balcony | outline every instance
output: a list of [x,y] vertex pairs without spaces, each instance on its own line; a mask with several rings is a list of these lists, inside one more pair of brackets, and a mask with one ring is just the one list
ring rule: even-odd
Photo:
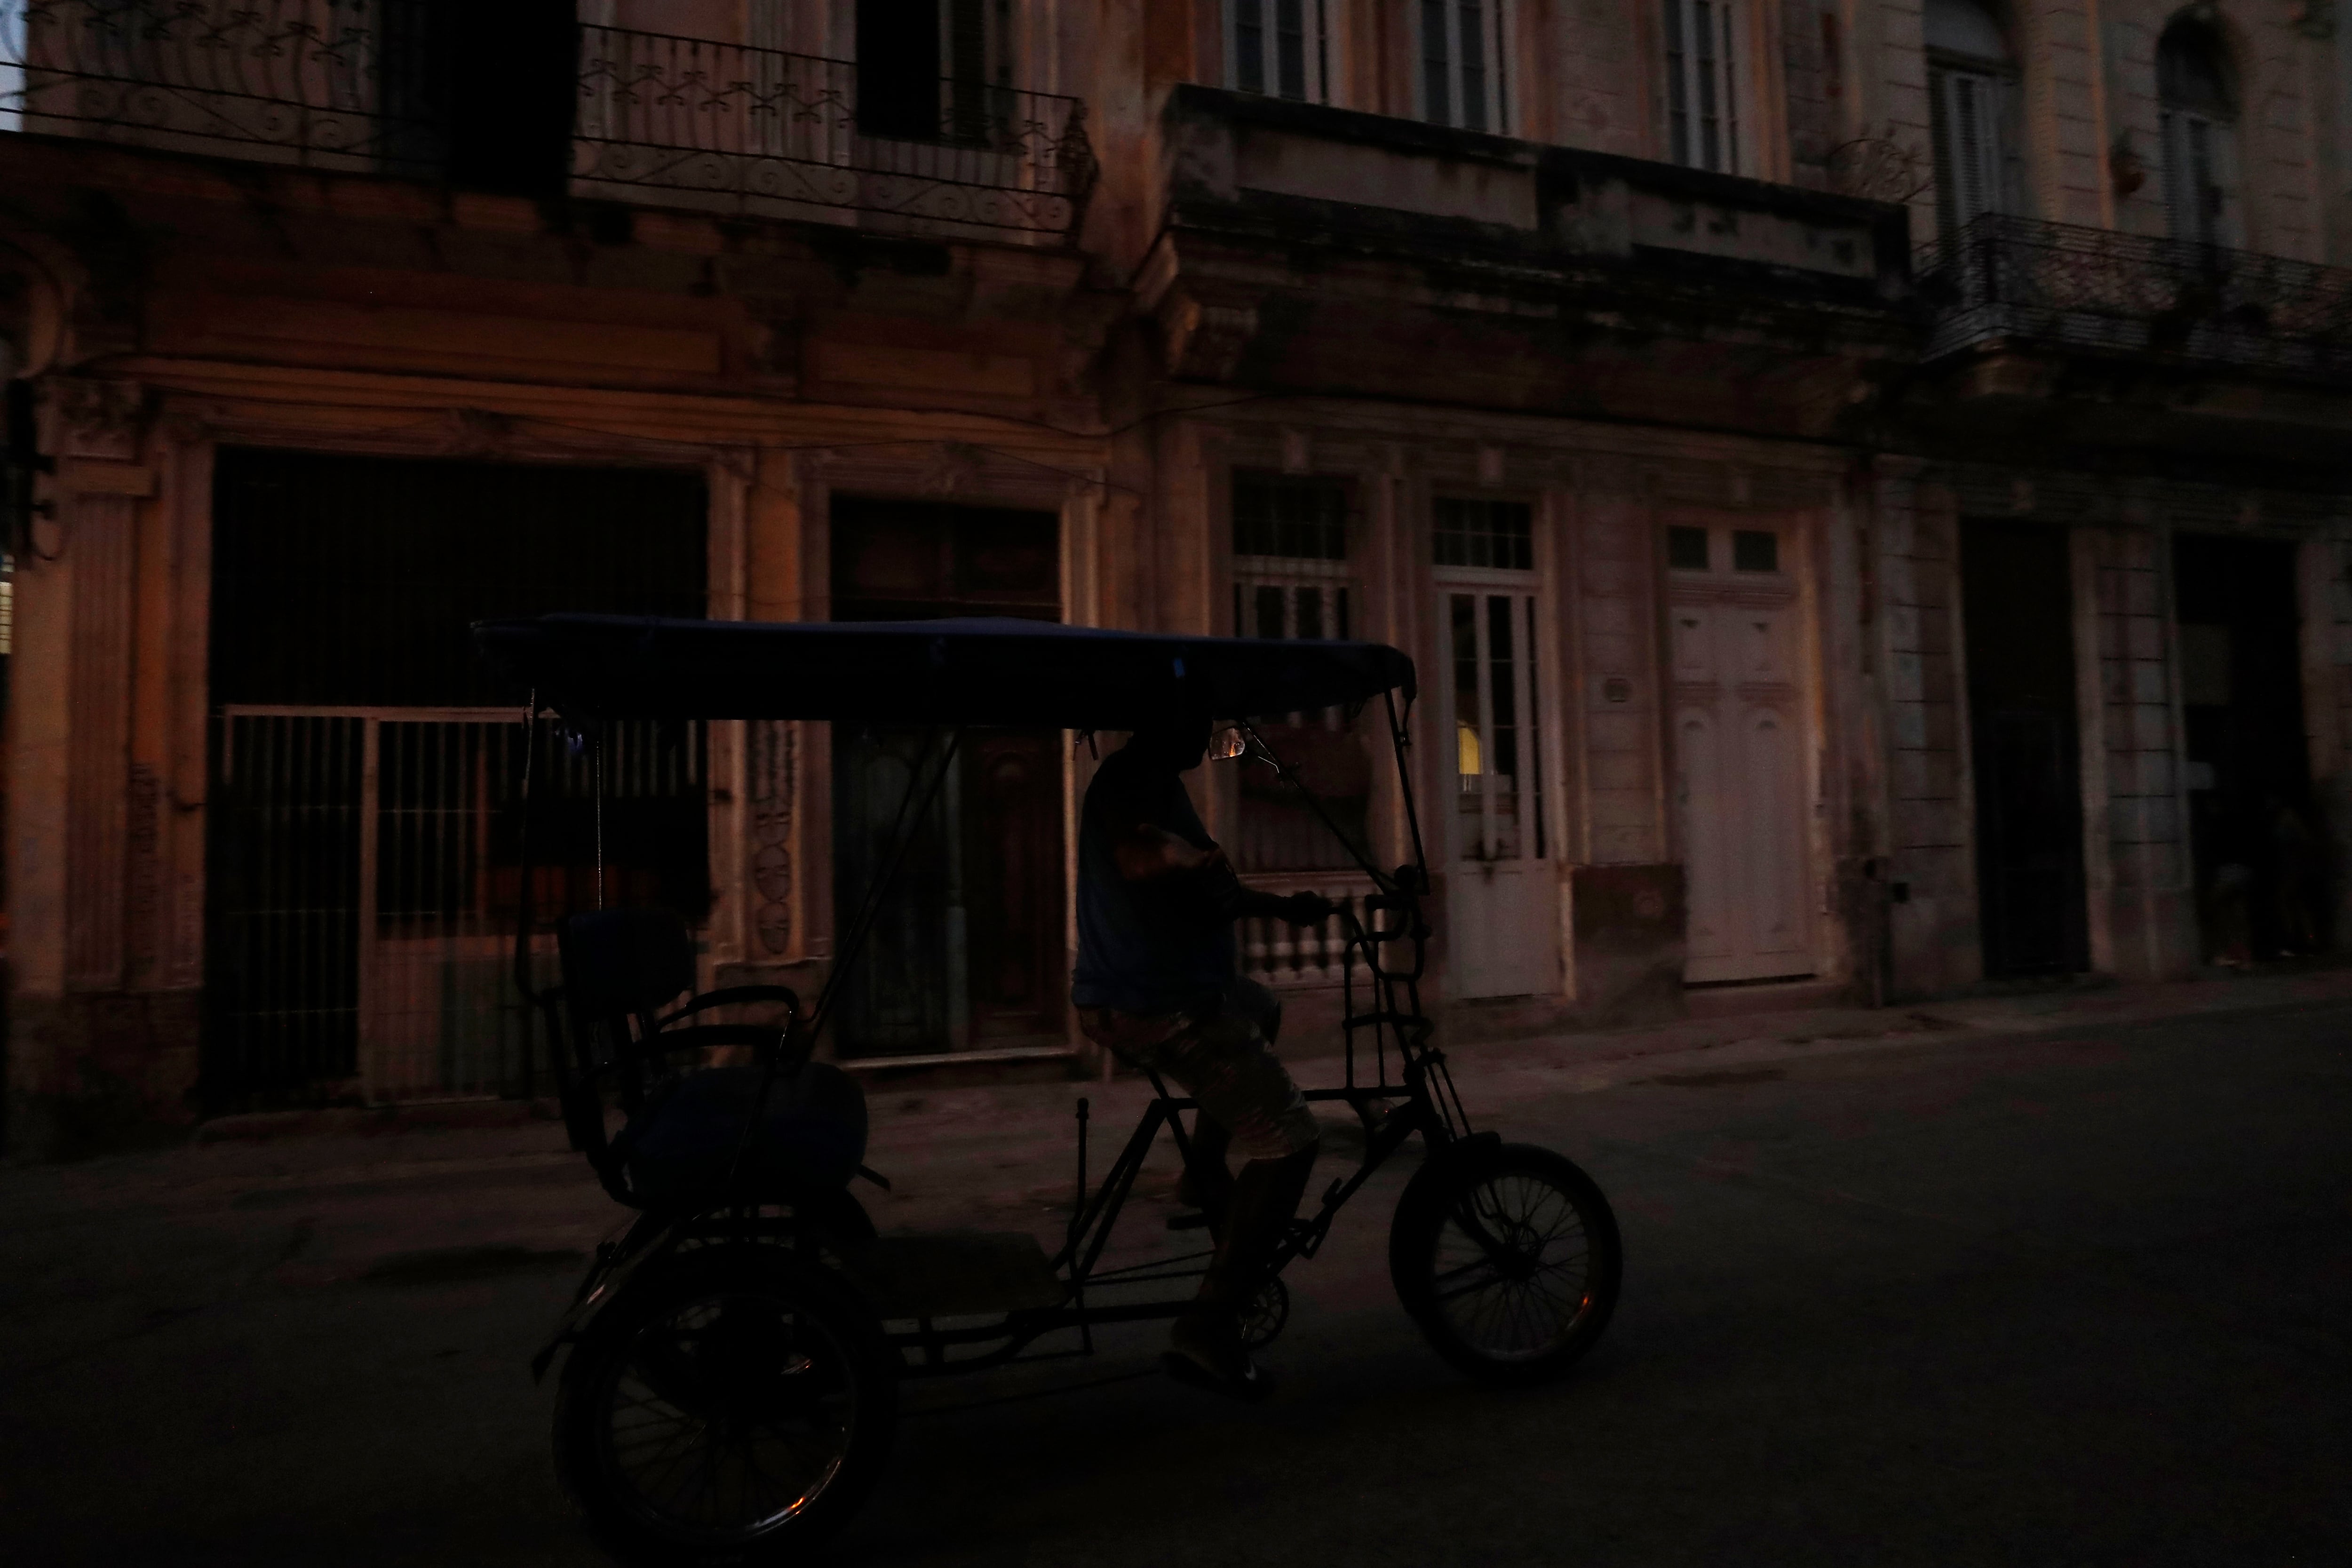
[[[1172,89],[1160,118],[1157,239],[1139,271],[1140,302],[1157,317],[1169,365],[1179,376],[1305,392],[1328,390],[1568,413],[1700,417],[1752,427],[1817,431],[1843,416],[1857,362],[1911,359],[1918,342],[1906,212],[1897,206],[1643,161],[1187,85]],[[1693,410],[1695,386],[1710,406]]]
[[2116,356],[2193,369],[2236,367],[2334,384],[2352,383],[2352,271],[2248,252],[1990,214],[1921,252],[1920,291],[1937,314],[1926,357],[1931,363],[1992,347],[2011,344]]
[[439,168],[446,117],[432,100],[421,32],[386,26],[379,0],[0,0],[0,129],[127,143],[159,150],[341,171],[428,175]]
[[762,216],[837,221],[855,213],[863,226],[992,237],[1073,235],[1097,174],[1082,100],[954,79],[915,82],[877,80],[855,63],[661,35],[582,26],[572,186],[575,194]]
[[328,171],[432,180],[543,197],[561,194],[740,216],[791,219],[950,237],[1060,244],[1079,226],[1097,172],[1081,100],[965,80],[895,79],[853,63],[705,40],[589,26],[540,28],[526,17],[487,10],[455,30],[440,25],[451,10],[419,0],[0,0],[0,130]]

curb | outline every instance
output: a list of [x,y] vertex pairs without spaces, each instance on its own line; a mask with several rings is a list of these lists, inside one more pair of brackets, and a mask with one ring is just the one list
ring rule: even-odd
[[258,1142],[310,1136],[376,1136],[418,1131],[512,1128],[561,1120],[561,1110],[552,1099],[448,1101],[373,1108],[348,1107],[242,1113],[222,1116],[197,1124],[189,1139],[194,1143]]

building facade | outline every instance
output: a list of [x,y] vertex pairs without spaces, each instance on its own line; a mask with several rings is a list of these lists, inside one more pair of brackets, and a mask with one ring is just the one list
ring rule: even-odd
[[[530,757],[520,705],[469,658],[470,620],[559,609],[782,619],[1008,614],[1109,626],[1395,642],[1421,667],[1412,780],[1442,915],[1434,989],[1463,1035],[1672,1013],[1698,987],[1895,1000],[2033,975],[2171,976],[2336,942],[2352,700],[2352,58],[2328,4],[1809,5],[1793,0],[1168,0],[1168,4],[533,0],[483,17],[428,0],[18,0],[0,7],[0,247],[14,619],[6,731],[10,1146],[60,1152],[237,1108],[539,1093],[547,1069],[505,978],[516,902],[662,901],[696,922],[712,976],[817,985],[928,735],[791,723],[643,727]],[[999,733],[971,742],[887,905],[831,1047],[854,1063],[1051,1062],[1077,1055],[1066,1009],[1075,808],[1094,755],[1083,736]],[[1203,813],[1253,880],[1349,897],[1365,884],[1270,779],[1211,770]],[[1404,799],[1360,715],[1268,716],[1362,852],[1391,865],[1412,852]],[[1341,974],[1336,931],[1247,930],[1244,962],[1291,996],[1294,1037],[1328,1023]],[[552,792],[555,851],[524,889],[514,806],[525,765]]]

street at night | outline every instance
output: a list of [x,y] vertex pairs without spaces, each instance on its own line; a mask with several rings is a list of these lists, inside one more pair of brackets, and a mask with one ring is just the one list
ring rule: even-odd
[[1255,1568],[2352,1565],[2352,31],[2328,0],[0,0],[0,1568]]
[[[2337,1563],[2352,1515],[2352,1001],[2305,1001],[2147,1018],[2233,987],[2100,994],[1969,1021],[1966,1007],[1876,1016],[1872,1025],[1634,1056],[1641,1036],[1468,1047],[1459,1060],[1465,1098],[1507,1137],[1551,1143],[1588,1166],[1615,1203],[1628,1258],[1621,1309],[1601,1345],[1563,1382],[1527,1393],[1465,1384],[1423,1346],[1388,1284],[1383,1241],[1402,1160],[1344,1213],[1324,1254],[1292,1269],[1293,1321],[1265,1359],[1284,1384],[1265,1406],[1235,1407],[1163,1377],[1156,1327],[1106,1332],[1097,1356],[908,1387],[896,1460],[868,1507],[825,1555],[839,1563]],[[16,1562],[29,1563],[591,1563],[600,1560],[561,1500],[546,1456],[551,1387],[533,1388],[525,1365],[616,1211],[548,1127],[234,1142],[6,1173],[5,1427],[0,1451]],[[1105,1127],[1139,1103],[1131,1083],[877,1094],[876,1162],[898,1185],[871,1202],[880,1223],[1057,1228],[1066,1211],[1069,1101],[1088,1091]],[[1165,1163],[1127,1234],[1163,1246]],[[2240,985],[2247,1000],[2344,991],[2326,976]]]

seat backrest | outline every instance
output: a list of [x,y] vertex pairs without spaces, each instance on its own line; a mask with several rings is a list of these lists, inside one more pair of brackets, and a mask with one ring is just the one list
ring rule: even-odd
[[559,945],[565,992],[574,1010],[602,1017],[634,1016],[653,1013],[693,986],[695,976],[694,942],[683,921],[670,910],[632,907],[569,916],[559,926]]
[[625,1193],[604,1131],[604,1090],[607,1083],[618,1090],[623,1109],[633,1114],[644,1104],[650,1066],[638,1047],[653,1031],[655,1016],[665,1005],[691,989],[695,979],[694,942],[683,921],[667,910],[630,908],[569,916],[556,925],[565,1017],[555,1049],[569,1059],[558,1065],[564,1116],[573,1144],[585,1153],[608,1189],[620,1197]]

